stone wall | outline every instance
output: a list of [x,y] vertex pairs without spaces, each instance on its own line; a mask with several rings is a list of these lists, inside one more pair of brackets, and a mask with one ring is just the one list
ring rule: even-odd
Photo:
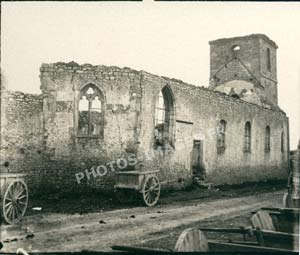
[[[76,183],[74,173],[123,157],[127,157],[131,152],[139,158],[139,168],[146,170],[160,170],[159,176],[163,183],[178,184],[189,184],[191,180],[191,158],[193,139],[199,139],[204,141],[204,162],[208,181],[215,183],[237,183],[245,181],[255,181],[273,178],[284,178],[286,173],[288,148],[286,140],[284,154],[280,150],[280,137],[282,130],[287,135],[287,119],[284,113],[279,110],[270,110],[202,88],[187,84],[177,80],[156,76],[143,71],[139,72],[127,68],[123,68],[85,65],[81,66],[69,64],[43,65],[41,69],[41,80],[44,96],[44,115],[46,138],[45,142],[47,151],[52,153],[51,158],[58,169],[66,169],[60,171],[52,169],[53,182],[58,178],[62,184],[65,181],[71,186]],[[80,91],[84,86],[91,83],[97,85],[105,96],[105,123],[103,139],[81,138],[77,136],[78,108],[77,104]],[[167,84],[170,88],[174,95],[176,113],[174,127],[175,149],[166,155],[161,155],[154,150],[154,111],[156,99],[159,92]],[[228,122],[225,154],[217,155],[216,148],[216,125],[221,118]],[[249,120],[252,124],[252,152],[248,154],[243,153],[244,124]],[[111,188],[114,183],[113,172],[106,176],[89,180],[87,184],[94,184]],[[264,153],[264,134],[266,125],[270,125],[272,132],[271,151],[268,155]],[[68,102],[69,107],[56,109],[58,105],[64,105]],[[57,167],[57,162],[61,162],[63,168]]]
[[289,194],[294,201],[297,206],[297,203],[299,208],[300,185],[300,139],[296,150],[290,152],[290,165],[292,177],[290,181],[289,185],[291,185],[291,194]]
[[[288,170],[288,117],[279,109],[266,109],[257,105],[253,104],[199,87],[187,84],[177,80],[159,77],[144,73],[142,82],[144,90],[143,111],[143,123],[141,147],[145,153],[153,149],[153,132],[154,126],[153,117],[155,97],[163,86],[169,86],[173,92],[176,105],[176,119],[175,150],[166,158],[152,160],[152,163],[158,163],[155,167],[161,170],[161,175],[166,180],[179,180],[187,178],[187,183],[191,175],[191,160],[193,140],[204,140],[204,164],[208,181],[217,184],[232,183],[240,183],[244,182],[286,178]],[[226,146],[225,153],[217,154],[217,138],[216,127],[221,119],[226,121]],[[244,129],[246,121],[250,121],[252,126],[252,138],[251,153],[243,152],[244,138]],[[265,129],[268,124],[271,129],[271,149],[269,153],[265,153]],[[284,148],[281,152],[281,131],[285,134]]]
[[232,80],[239,80],[253,83],[260,97],[269,104],[277,105],[278,101],[277,88],[277,70],[276,55],[277,45],[265,35],[261,34],[254,34],[247,36],[220,39],[210,42],[210,88],[214,89],[218,86]]
[[42,138],[43,133],[42,116],[42,95],[34,95],[3,90],[1,92],[1,136],[0,159],[0,172],[18,172],[27,173],[29,177],[28,181],[30,184],[37,185],[40,181],[40,170],[39,166],[41,162],[43,149]]
[[[86,65],[79,66],[75,63],[64,64],[60,63],[53,65],[42,65],[41,70],[41,88],[44,95],[44,103],[45,151],[50,153],[51,165],[51,175],[47,177],[49,182],[55,182],[70,188],[79,188],[93,185],[94,186],[112,189],[114,184],[113,173],[110,166],[107,175],[100,178],[85,178],[79,186],[74,174],[86,170],[91,173],[93,167],[106,164],[135,153],[138,140],[137,134],[139,131],[137,124],[137,119],[140,109],[137,99],[140,95],[140,76],[138,72],[128,69],[121,69],[117,67],[110,67]],[[78,135],[78,104],[80,92],[85,86],[91,84],[95,84],[104,95],[104,133],[103,137],[82,137]]]
[[[4,167],[5,170],[29,173],[30,188],[43,192],[50,190],[58,190],[66,192],[85,190],[93,187],[112,189],[115,183],[113,168],[118,168],[118,159],[133,156],[139,160],[135,166],[128,166],[124,169],[160,170],[159,175],[161,181],[164,185],[183,186],[190,184],[192,179],[191,165],[193,140],[203,140],[203,158],[207,181],[218,184],[286,178],[288,163],[288,118],[279,108],[269,109],[202,88],[191,85],[178,80],[153,75],[143,71],[136,71],[128,68],[82,65],[71,63],[42,64],[40,71],[42,96],[32,96],[20,93],[8,93],[4,98],[7,106],[3,112],[4,124],[2,130],[4,143],[1,149],[5,156],[1,159],[1,170],[7,160],[10,167]],[[78,103],[82,89],[89,84],[96,86],[103,93],[104,107],[104,130],[103,137],[86,137],[78,135]],[[173,149],[168,152],[158,153],[154,148],[154,121],[155,103],[159,92],[164,86],[168,86],[172,92],[175,104],[174,135]],[[216,128],[221,118],[227,122],[226,135],[226,146],[224,154],[218,155],[216,145]],[[252,125],[252,153],[243,153],[244,126],[246,121],[250,121]],[[271,153],[264,152],[264,134],[266,125],[271,126]],[[109,173],[105,176],[94,178],[95,168],[100,165],[106,165]],[[79,172],[86,172],[90,178],[85,177],[78,185],[75,174]],[[285,133],[284,152],[280,150],[281,131]]]

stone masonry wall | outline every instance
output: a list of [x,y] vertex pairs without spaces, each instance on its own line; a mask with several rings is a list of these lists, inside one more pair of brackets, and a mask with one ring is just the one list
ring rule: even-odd
[[210,71],[211,87],[213,88],[220,83],[223,83],[224,78],[222,75],[221,77],[217,76],[221,81],[217,81],[213,79],[218,70],[227,64],[231,60],[235,58],[233,51],[233,47],[236,45],[241,48],[235,53],[238,58],[244,63],[245,67],[243,66],[239,62],[236,66],[236,72],[226,73],[226,77],[225,81],[228,80],[240,79],[248,81],[251,78],[245,68],[249,69],[255,77],[260,77],[260,61],[259,40],[255,37],[249,37],[222,39],[210,42]]
[[41,95],[34,95],[3,90],[1,92],[1,136],[0,159],[0,172],[3,173],[8,172],[27,173],[29,177],[28,182],[35,185],[40,182],[38,165],[40,164],[42,156],[42,134],[43,130],[42,125],[42,99]]
[[[210,42],[210,88],[213,89],[220,85],[232,80],[241,80],[253,83],[259,91],[259,93],[263,100],[266,101],[270,104],[277,105],[278,101],[277,90],[277,72],[276,53],[277,45],[266,36],[262,34],[254,34],[248,36],[229,38],[215,40]],[[270,67],[268,64],[268,50],[270,54]],[[233,49],[238,46],[238,51]]]
[[[151,160],[148,165],[161,170],[162,179],[181,181],[185,179],[188,183],[191,176],[191,160],[193,140],[204,140],[204,163],[208,181],[217,184],[228,184],[274,179],[286,178],[288,170],[288,118],[280,109],[274,110],[266,109],[256,105],[199,87],[187,84],[177,80],[165,78],[144,73],[142,82],[144,92],[143,111],[143,125],[141,146],[145,154],[153,149],[154,124],[153,115],[156,96],[163,86],[169,86],[173,92],[176,106],[175,150],[169,156]],[[226,131],[226,148],[223,154],[217,154],[217,140],[216,129],[218,122],[223,119],[227,122]],[[252,140],[251,153],[244,153],[243,149],[244,141],[244,128],[246,121],[250,121],[252,126]],[[264,148],[265,142],[265,129],[268,124],[271,129],[271,152],[266,154]],[[280,146],[281,142],[281,132],[285,133],[284,150],[282,153]],[[184,140],[185,146],[181,146]]]
[[[100,178],[85,178],[79,185],[75,177],[75,173],[87,171],[91,173],[91,169],[101,165],[105,165],[124,157],[125,159],[129,155],[136,154],[138,141],[137,136],[139,130],[136,119],[139,114],[140,108],[137,98],[140,97],[140,77],[139,73],[128,68],[122,69],[115,67],[93,66],[88,64],[80,66],[75,63],[64,64],[60,63],[53,65],[42,65],[41,70],[41,88],[44,95],[44,101],[45,151],[49,154],[51,174],[47,176],[47,183],[54,183],[67,189],[79,189],[89,187],[104,187],[107,189],[113,189],[114,183],[114,175],[111,167],[108,167],[108,174]],[[104,95],[104,134],[103,138],[98,138],[80,137],[78,134],[78,103],[80,92],[87,84],[95,84]]]
[[[187,84],[180,81],[126,68],[85,65],[73,63],[42,64],[40,71],[42,96],[33,96],[16,93],[21,96],[6,95],[6,115],[2,130],[4,143],[0,144],[4,156],[1,162],[1,168],[9,160],[9,171],[25,172],[29,174],[30,188],[42,192],[49,190],[57,190],[65,192],[78,191],[94,188],[113,189],[115,178],[112,168],[118,168],[118,159],[127,158],[133,155],[138,159],[138,164],[124,169],[159,170],[159,178],[163,184],[184,186],[190,184],[192,177],[191,166],[193,139],[203,140],[204,146],[203,157],[207,181],[218,184],[286,178],[288,163],[288,117],[279,109],[268,109],[203,88]],[[78,103],[81,91],[87,84],[94,84],[104,94],[104,138],[78,136]],[[160,90],[167,85],[173,93],[175,104],[174,135],[174,150],[166,154],[156,154],[154,148],[154,114],[156,98]],[[226,149],[222,155],[218,155],[216,149],[216,125],[222,118],[227,122],[226,135]],[[250,121],[252,125],[252,152],[246,155],[243,151],[244,126],[246,121]],[[266,125],[271,126],[271,151],[267,155],[264,151],[264,134]],[[107,175],[94,178],[92,168],[106,164],[109,170]],[[84,171],[88,172],[90,178],[85,178],[78,185],[75,174]],[[285,148],[283,153],[280,149],[280,137],[282,130],[285,134]],[[112,165],[108,165],[112,161],[116,161]],[[9,101],[10,96],[14,99]]]
[[[277,84],[277,64],[276,53],[276,49],[270,47],[268,43],[267,44],[265,40],[260,39],[260,57],[261,55],[260,63],[261,61],[260,68],[261,74],[260,83],[264,86],[265,90],[265,94],[268,95],[269,101],[274,103],[275,104],[279,103],[278,102],[278,98],[277,91],[278,93]],[[267,49],[271,50],[270,51],[270,62],[271,66],[270,70],[268,70],[267,59]]]

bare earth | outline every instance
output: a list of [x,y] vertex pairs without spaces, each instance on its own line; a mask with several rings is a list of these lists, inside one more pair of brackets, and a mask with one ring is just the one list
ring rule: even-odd
[[[182,202],[176,202],[172,204],[165,204],[159,205],[153,208],[140,207],[79,215],[80,214],[42,213],[24,217],[21,223],[15,226],[1,225],[1,239],[4,245],[3,252],[16,252],[17,248],[23,248],[29,252],[35,252],[42,251],[46,252],[63,251],[79,251],[83,250],[104,251],[111,251],[110,247],[113,245],[135,245],[146,246],[154,241],[159,245],[159,240],[169,236],[175,228],[198,225],[205,221],[212,219],[216,221],[237,218],[245,215],[249,218],[250,212],[258,209],[262,207],[272,207],[281,206],[282,201],[282,197],[284,190],[279,191],[267,192],[256,195],[234,198],[225,198],[207,202],[200,199]],[[176,235],[172,237],[172,242],[175,243],[179,235],[176,231]]]

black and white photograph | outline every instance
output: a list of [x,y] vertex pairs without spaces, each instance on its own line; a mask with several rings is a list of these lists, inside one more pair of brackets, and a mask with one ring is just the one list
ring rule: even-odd
[[13,1],[1,2],[0,177],[0,254],[53,254],[119,253],[205,252],[209,253],[272,253],[299,254],[300,172],[300,2],[233,2],[145,1]]

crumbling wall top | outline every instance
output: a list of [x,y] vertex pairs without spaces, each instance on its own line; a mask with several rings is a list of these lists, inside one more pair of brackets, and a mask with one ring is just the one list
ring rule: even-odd
[[44,63],[41,66],[40,71],[43,72],[78,72],[76,71],[87,72],[91,71],[94,72],[129,72],[136,73],[138,74],[139,72],[130,68],[126,67],[120,68],[121,67],[111,66],[98,65],[86,64],[88,63],[84,64],[81,65],[73,61],[72,61],[68,63],[63,62],[51,63],[50,64]]
[[40,69],[42,74],[44,72],[62,73],[66,72],[75,73],[106,73],[112,75],[115,73],[121,73],[134,74],[135,77],[138,76],[142,79],[149,79],[155,82],[155,80],[164,82],[167,84],[176,84],[186,91],[191,91],[191,93],[203,93],[213,97],[219,98],[221,100],[232,101],[238,103],[255,105],[257,107],[263,108],[269,110],[285,113],[277,106],[268,105],[264,104],[262,106],[247,102],[241,99],[234,98],[223,93],[217,91],[213,91],[207,87],[201,86],[197,86],[183,82],[183,81],[173,78],[152,74],[143,70],[139,71],[127,67],[119,68],[121,67],[111,66],[98,65],[84,64],[80,65],[74,61],[68,63],[60,62],[48,64],[42,64]]
[[236,37],[228,38],[223,38],[215,40],[209,41],[209,43],[210,45],[224,43],[237,40],[246,39],[251,39],[260,38],[264,40],[274,47],[276,50],[278,47],[278,45],[272,40],[267,36],[264,34],[251,34],[249,35]]

